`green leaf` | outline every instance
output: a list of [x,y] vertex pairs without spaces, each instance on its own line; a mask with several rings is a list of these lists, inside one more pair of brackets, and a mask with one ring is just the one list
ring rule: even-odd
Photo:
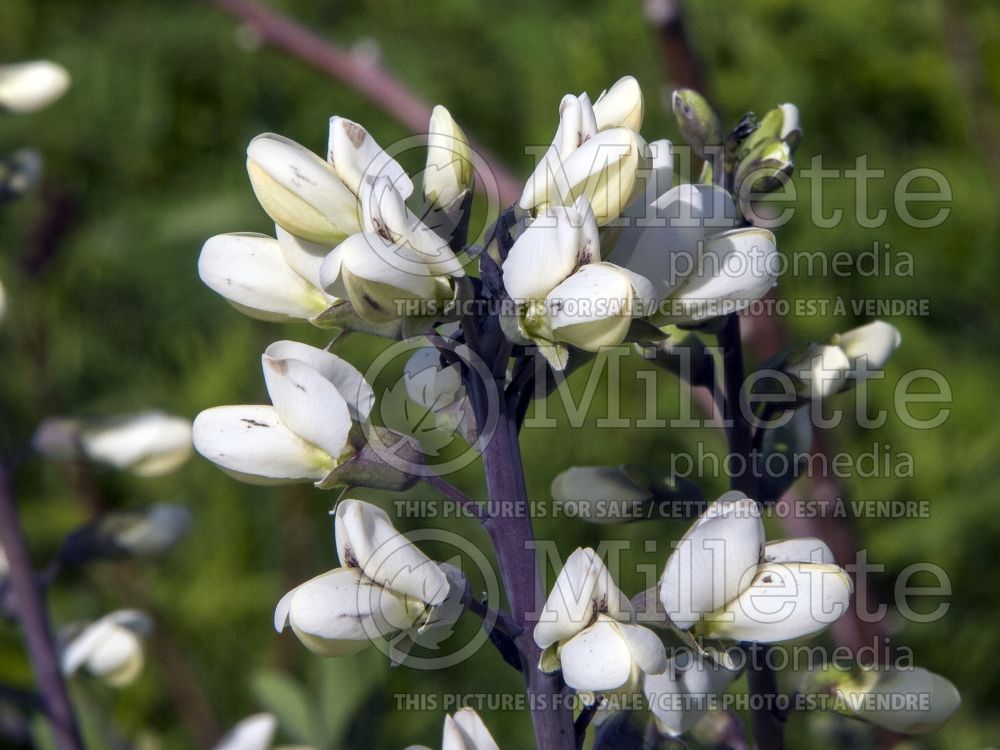
[[284,673],[273,671],[265,671],[257,674],[252,681],[252,691],[257,701],[265,708],[276,715],[283,732],[299,743],[322,746],[323,734],[322,719],[311,700],[305,687]]

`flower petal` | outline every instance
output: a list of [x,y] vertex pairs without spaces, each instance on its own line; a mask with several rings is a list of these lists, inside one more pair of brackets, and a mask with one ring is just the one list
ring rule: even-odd
[[853,584],[845,571],[835,565],[802,563],[767,563],[760,566],[752,584],[718,612],[707,615],[703,623],[704,634],[709,637],[770,643],[789,640],[813,634],[825,628],[845,613],[849,605]]
[[641,89],[636,79],[631,76],[626,76],[615,82],[610,89],[602,93],[594,104],[593,108],[597,129],[604,130],[614,127],[623,127],[639,132],[641,128],[644,111],[644,103]]
[[335,533],[338,555],[343,565],[358,567],[367,578],[398,593],[433,606],[442,604],[448,596],[450,585],[445,573],[393,526],[387,514],[378,507],[362,501],[348,499],[340,502],[335,512]]
[[248,717],[237,723],[212,750],[269,750],[278,725],[276,717],[268,713],[260,713]]
[[650,674],[658,674],[663,672],[667,665],[667,658],[664,646],[659,637],[653,630],[640,625],[625,623],[620,623],[619,628],[628,646],[632,659],[642,672]]
[[294,141],[274,134],[267,133],[254,137],[247,149],[247,167],[253,189],[263,209],[277,223],[296,236],[321,244],[338,242],[361,228],[356,194],[346,187],[334,169],[318,156]]
[[81,445],[85,453],[91,460],[105,462],[119,469],[128,469],[140,476],[160,476],[176,469],[191,456],[192,427],[189,420],[157,411],[147,411],[99,421],[83,430],[80,435]]
[[867,369],[872,370],[879,370],[883,369],[892,353],[897,349],[901,342],[901,334],[894,326],[883,321],[875,321],[869,324],[862,326],[841,334],[835,338],[835,342],[844,352],[851,362],[852,367],[856,367],[857,361],[862,358],[867,358]]
[[195,420],[193,432],[195,448],[200,454],[240,480],[257,484],[275,484],[293,482],[318,481],[326,477],[335,465],[331,456],[298,436],[282,423],[274,407],[261,405],[217,406],[200,413]]
[[[269,321],[280,321],[308,319],[324,311],[334,301],[296,272],[283,257],[278,241],[264,235],[248,233],[231,233],[212,237],[203,246],[198,263],[198,271],[203,282],[242,312],[254,318]],[[278,228],[281,235],[292,236]]]
[[362,183],[366,177],[373,179],[380,177],[388,178],[405,199],[413,193],[413,184],[403,168],[385,150],[380,147],[364,127],[343,117],[335,116],[330,118],[329,129],[328,159],[344,183],[356,196],[360,196]]
[[591,548],[578,548],[567,559],[545,603],[533,633],[536,644],[543,649],[553,644],[571,637],[587,627],[598,613],[613,608],[617,615],[622,609],[620,592],[610,579],[610,574],[600,557]]
[[[729,229],[735,224],[736,209],[732,199],[726,191],[716,186],[687,184],[682,184],[662,194],[640,210],[630,207],[630,225],[623,228],[610,257],[612,261],[649,279],[653,284],[659,299],[666,298],[696,271],[701,253],[698,246],[711,234]],[[658,182],[664,176],[653,174]],[[665,170],[666,166],[661,164],[660,169]]]
[[596,263],[584,266],[550,292],[545,301],[548,325],[556,339],[588,351],[596,351],[603,346],[612,346],[622,343],[632,321],[634,291],[631,277],[621,269],[609,263]]
[[374,395],[371,387],[357,369],[347,361],[330,352],[295,341],[283,340],[271,344],[265,351],[264,355],[274,359],[294,359],[304,362],[333,384],[346,403],[353,419],[360,421],[367,420],[374,402]]
[[740,672],[727,669],[695,651],[678,651],[661,674],[646,674],[643,683],[643,689],[648,703],[662,733],[676,737],[689,731],[707,712],[710,700],[738,678]]
[[62,65],[46,60],[35,60],[0,66],[0,110],[17,114],[27,114],[43,109],[63,95],[70,85],[70,75]]
[[[910,669],[870,669],[853,679],[836,686],[837,695],[846,703],[848,712],[862,719],[895,732],[917,734],[932,731],[945,723],[961,704],[961,698],[955,686],[946,678],[922,668]],[[892,708],[893,704],[906,708]],[[903,696],[903,700],[892,700]]]
[[778,267],[777,252],[774,235],[768,229],[744,228],[713,235],[706,240],[696,269],[670,297],[679,304],[672,315],[683,320],[700,321],[723,313],[742,310],[765,295],[776,283]]
[[750,584],[759,563],[764,542],[764,530],[757,504],[748,498],[724,496],[705,511],[680,541],[668,560],[660,580],[660,599],[671,621],[678,627],[684,629],[691,627],[704,615],[718,609],[735,597]]
[[326,656],[339,656],[356,652],[364,648],[370,641],[408,627],[420,613],[409,608],[404,598],[365,579],[359,570],[352,568],[337,568],[297,586],[288,602],[288,623],[302,643],[315,653]]
[[519,303],[544,299],[547,294],[571,274],[580,262],[580,254],[584,241],[582,229],[582,218],[575,209],[558,206],[546,209],[529,225],[513,244],[503,265],[503,276],[504,286],[511,299]]
[[295,434],[323,450],[336,461],[340,458],[348,442],[348,435],[352,425],[351,415],[346,401],[334,384],[306,362],[299,359],[277,359],[265,353],[262,358],[265,382],[269,394],[282,423]]
[[619,623],[605,616],[598,618],[597,622],[578,633],[562,645],[559,654],[564,682],[579,691],[600,691],[616,689],[627,683],[632,675],[633,661],[628,645],[622,634]]
[[[324,260],[333,248],[331,244],[310,242],[294,235],[275,223],[275,232],[279,248],[284,259],[289,266],[310,285],[316,289],[321,290],[320,269]],[[336,300],[330,299],[331,304]]]
[[442,743],[442,750],[498,750],[498,746],[477,713],[472,708],[462,708],[452,716],[446,715]]
[[776,540],[765,544],[763,562],[768,563],[784,563],[801,562],[835,564],[834,556],[827,544],[820,539],[809,537],[802,537],[784,540]]

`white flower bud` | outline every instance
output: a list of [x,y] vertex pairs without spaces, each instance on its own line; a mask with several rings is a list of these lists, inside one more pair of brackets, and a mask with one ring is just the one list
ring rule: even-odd
[[608,466],[587,466],[583,467],[572,467],[560,473],[552,482],[550,491],[554,501],[564,508],[564,512],[595,523],[613,523],[636,519],[643,503],[652,497],[651,489],[640,486],[630,479],[620,467]]
[[356,196],[361,196],[363,183],[367,180],[387,179],[404,198],[408,198],[413,192],[413,183],[400,165],[384,150],[375,141],[363,126],[342,117],[335,116],[330,119],[329,126],[328,160],[344,184]]
[[498,746],[477,713],[472,708],[463,708],[451,716],[446,715],[441,750],[499,750]]
[[445,208],[451,205],[464,193],[472,187],[473,177],[473,169],[470,151],[465,134],[455,122],[446,108],[439,105],[434,107],[429,126],[426,167],[423,177],[423,193],[429,205],[439,208]]
[[884,368],[889,358],[901,343],[901,333],[893,326],[883,321],[874,322],[851,330],[834,337],[831,343],[840,347],[850,362],[852,369],[856,369],[859,361],[865,360],[868,370],[880,370]]
[[191,513],[185,506],[165,503],[158,503],[138,513],[118,514],[110,514],[102,525],[102,530],[107,531],[115,545],[136,556],[155,556],[165,553],[178,543],[191,526]]
[[616,127],[625,127],[638,133],[641,129],[644,111],[644,103],[641,89],[636,79],[631,76],[625,76],[617,81],[610,89],[602,92],[593,106],[598,131]]
[[60,65],[46,60],[39,60],[0,66],[0,111],[6,111],[17,114],[27,114],[45,108],[63,95],[70,85],[70,76],[66,69]]
[[151,622],[148,616],[135,610],[117,610],[87,626],[67,644],[63,652],[61,663],[64,674],[71,675],[81,669],[104,680],[114,687],[124,687],[133,682],[139,675],[144,664],[144,652],[142,639],[149,634]]
[[247,147],[247,167],[253,189],[263,209],[278,224],[292,234],[312,242],[334,244],[361,229],[356,195],[347,187],[333,167],[311,151],[289,139],[269,133],[256,136]]
[[171,472],[187,461],[191,454],[192,431],[191,422],[185,418],[168,415],[159,411],[149,411],[98,421],[84,427],[80,435],[80,444],[85,455],[91,460],[109,464],[117,469],[130,471],[140,476],[149,477],[158,476]]

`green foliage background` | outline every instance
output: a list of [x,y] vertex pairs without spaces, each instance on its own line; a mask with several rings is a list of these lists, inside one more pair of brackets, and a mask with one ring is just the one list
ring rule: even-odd
[[[47,56],[67,66],[75,80],[67,97],[43,113],[0,121],[0,152],[31,143],[48,159],[45,188],[0,213],[0,270],[12,307],[0,333],[0,402],[4,437],[18,456],[17,487],[35,558],[44,565],[63,535],[98,508],[134,507],[155,500],[184,501],[195,511],[194,532],[160,565],[101,566],[58,583],[52,601],[57,622],[88,618],[121,606],[147,606],[159,622],[149,667],[135,686],[114,693],[82,678],[73,684],[97,747],[112,747],[114,732],[164,748],[192,748],[247,714],[275,704],[283,707],[282,739],[334,748],[400,748],[412,742],[439,745],[442,711],[398,711],[391,694],[517,691],[519,679],[488,649],[445,673],[391,669],[376,651],[324,663],[269,626],[274,604],[287,588],[335,564],[328,496],[308,488],[260,489],[233,482],[200,458],[160,481],[45,464],[25,449],[38,419],[51,414],[89,415],[156,407],[192,417],[204,407],[265,399],[257,358],[268,342],[284,337],[324,344],[324,334],[307,326],[275,326],[248,320],[199,283],[195,263],[203,240],[223,231],[270,231],[244,176],[244,147],[254,134],[274,130],[321,151],[331,113],[364,122],[383,144],[409,134],[354,92],[280,53],[260,48],[226,16],[195,0],[3,0],[0,10],[0,56],[5,61]],[[782,250],[861,253],[877,242],[914,254],[913,276],[783,278],[784,297],[929,299],[929,317],[893,319],[905,341],[874,393],[875,406],[889,407],[899,377],[918,366],[942,370],[952,387],[951,417],[937,429],[913,431],[893,416],[877,431],[846,427],[833,435],[835,450],[871,452],[874,442],[914,456],[915,476],[844,480],[849,498],[930,500],[931,518],[860,519],[859,540],[886,569],[877,582],[889,598],[898,572],[913,561],[936,561],[955,587],[947,618],[930,624],[894,623],[893,638],[913,648],[920,664],[951,677],[963,693],[964,707],[944,731],[913,742],[915,747],[984,747],[1000,731],[1000,671],[990,665],[1000,646],[994,566],[998,553],[1000,420],[996,419],[998,232],[996,150],[1000,148],[1000,7],[986,0],[886,2],[859,0],[698,0],[687,3],[689,36],[702,59],[709,95],[728,121],[786,100],[799,104],[806,137],[796,159],[801,167],[819,153],[828,167],[848,168],[861,153],[886,176],[871,185],[870,206],[889,208],[889,221],[875,230],[859,225],[850,181],[828,180],[825,207],[845,210],[841,226],[820,230],[809,221],[810,194],[802,189],[796,219],[778,233]],[[376,45],[386,65],[430,101],[445,103],[463,126],[525,175],[524,145],[549,142],[561,94],[585,90],[595,95],[623,74],[636,74],[647,95],[646,138],[678,136],[661,102],[668,91],[657,42],[637,0],[477,3],[470,0],[326,2],[272,2],[342,45]],[[661,463],[697,438],[722,448],[712,433],[596,429],[601,400],[580,428],[529,432],[523,437],[531,497],[545,501],[552,476],[570,464]],[[936,229],[909,229],[892,209],[892,189],[900,175],[918,166],[939,169],[954,191],[949,219]],[[15,626],[0,623],[0,682],[27,685],[30,677]],[[538,535],[556,539],[564,555],[612,529],[561,520],[538,522]],[[806,717],[792,717],[791,747],[837,747],[842,726]],[[524,714],[486,710],[483,716],[504,748],[528,747],[531,728]],[[660,562],[684,523],[658,522],[612,530],[634,541],[658,539],[660,554],[634,553],[637,561]],[[797,337],[819,337],[864,321],[816,316],[788,320]],[[623,414],[642,414],[642,391],[626,371]],[[343,350],[358,365],[370,361],[380,344],[356,339]],[[437,521],[484,546],[486,537],[469,521]],[[676,386],[661,380],[659,415],[673,414]],[[483,494],[474,466],[455,480],[472,494]],[[39,252],[53,254],[39,276],[25,270]],[[53,245],[46,245],[54,217],[66,222]],[[851,725],[849,742],[871,743],[872,736]]]

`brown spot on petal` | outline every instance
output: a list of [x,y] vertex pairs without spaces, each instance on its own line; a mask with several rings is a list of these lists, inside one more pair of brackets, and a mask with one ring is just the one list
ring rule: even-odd
[[250,418],[244,418],[240,420],[245,423],[250,427],[262,427],[267,428],[271,426],[267,424]]
[[353,145],[357,148],[359,148],[367,136],[366,130],[361,126],[355,123],[344,123],[344,131]]
[[773,576],[769,574],[767,575],[766,575],[762,578],[762,582],[768,584],[773,583]]

